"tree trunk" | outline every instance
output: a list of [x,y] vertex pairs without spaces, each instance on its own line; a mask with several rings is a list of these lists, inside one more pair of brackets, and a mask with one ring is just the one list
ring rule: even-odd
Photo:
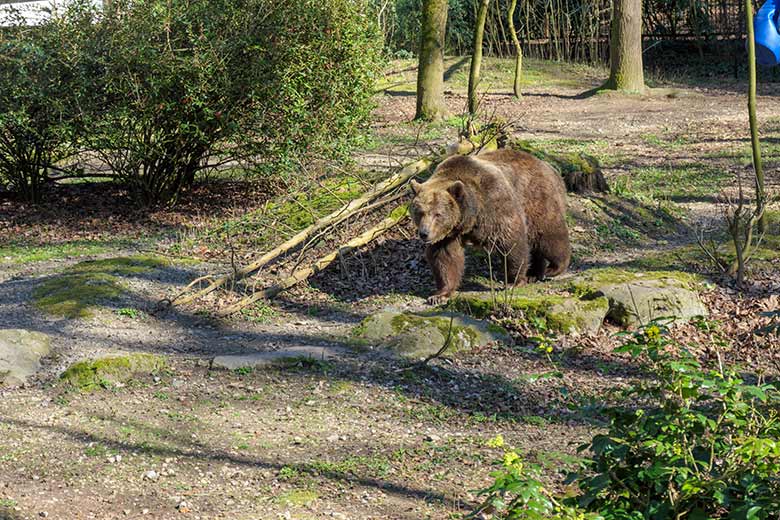
[[643,92],[645,88],[643,72],[642,51],[642,0],[615,0],[613,6],[610,41],[610,78],[602,88],[633,92]]
[[443,92],[444,54],[445,33],[448,9],[448,0],[424,0],[422,8],[422,22],[419,55],[419,64],[417,80],[417,103],[415,119],[430,120],[439,120],[447,113]]
[[468,110],[470,114],[475,114],[478,107],[478,101],[476,91],[479,80],[482,57],[482,48],[485,24],[490,0],[480,0],[479,9],[478,9],[474,34],[473,50],[470,68],[468,87]]
[[[753,163],[755,172],[756,201],[760,208],[765,202],[764,177],[761,156],[760,143],[758,133],[756,109],[756,71],[755,40],[753,16],[753,12],[751,0],[745,0],[747,33],[749,76],[748,106],[750,130],[751,134],[752,152]],[[763,212],[758,222],[758,229],[759,233],[764,233],[766,229],[766,212]]]
[[510,6],[508,12],[508,24],[511,37],[515,47],[516,53],[514,76],[513,91],[516,98],[522,97],[520,86],[520,82],[522,73],[522,61],[523,57],[522,48],[515,29],[514,20],[514,16],[517,0],[511,0]]

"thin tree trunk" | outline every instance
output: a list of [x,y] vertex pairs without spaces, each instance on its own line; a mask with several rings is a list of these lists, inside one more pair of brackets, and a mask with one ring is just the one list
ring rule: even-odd
[[448,9],[448,0],[424,0],[422,8],[422,21],[419,56],[419,64],[417,80],[417,103],[415,119],[430,120],[440,120],[447,112],[443,93],[444,55],[445,33]]
[[482,49],[485,24],[490,0],[481,0],[478,8],[474,33],[473,50],[470,68],[468,87],[468,110],[470,114],[475,114],[478,107],[478,102],[476,90],[479,80],[482,57]]
[[[764,176],[762,164],[756,112],[756,73],[755,40],[754,31],[753,12],[751,0],[745,0],[747,32],[749,76],[748,107],[751,138],[753,163],[755,171],[756,200],[758,204],[763,205],[765,197]],[[759,233],[764,233],[766,229],[766,216],[764,211],[758,222],[758,229]]]
[[515,47],[516,53],[514,76],[513,90],[515,97],[520,98],[522,97],[520,86],[522,71],[522,63],[523,57],[522,48],[515,29],[514,20],[514,16],[517,0],[511,0],[507,17],[510,34]]
[[642,0],[615,0],[613,8],[610,39],[610,78],[602,88],[633,92],[643,92],[645,88],[643,72],[642,49]]

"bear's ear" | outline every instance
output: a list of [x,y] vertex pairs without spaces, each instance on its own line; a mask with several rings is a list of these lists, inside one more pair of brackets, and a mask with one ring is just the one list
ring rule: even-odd
[[410,183],[410,187],[412,194],[416,195],[419,194],[422,184],[416,181],[417,180],[412,180]]
[[465,191],[465,185],[460,181],[455,181],[449,186],[448,186],[447,190],[452,197],[458,202],[460,203],[464,197]]

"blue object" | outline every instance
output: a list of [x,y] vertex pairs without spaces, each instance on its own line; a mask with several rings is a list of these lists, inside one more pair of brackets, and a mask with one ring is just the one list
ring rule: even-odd
[[780,33],[778,29],[778,16],[780,13],[780,0],[767,0],[761,7],[754,17],[756,52],[756,60],[758,64],[765,66],[774,66],[780,64]]

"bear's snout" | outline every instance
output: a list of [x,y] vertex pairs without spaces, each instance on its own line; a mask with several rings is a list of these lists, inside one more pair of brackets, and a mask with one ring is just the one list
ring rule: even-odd
[[419,229],[418,233],[421,240],[426,241],[427,243],[429,236],[429,232],[425,229]]

